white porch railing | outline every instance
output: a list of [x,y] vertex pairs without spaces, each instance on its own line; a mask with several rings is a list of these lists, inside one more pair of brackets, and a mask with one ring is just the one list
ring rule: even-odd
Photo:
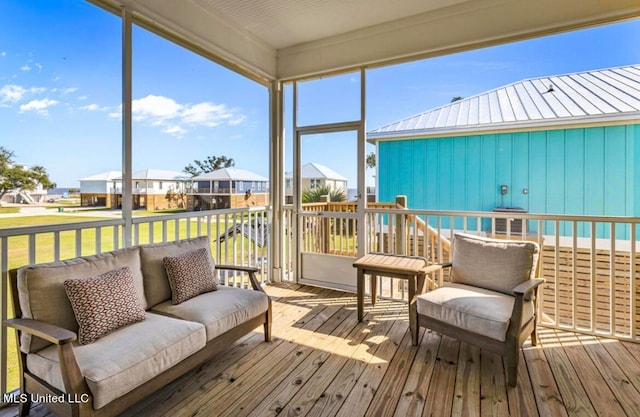
[[[450,257],[450,237],[457,232],[475,233],[501,238],[536,240],[541,246],[540,275],[546,279],[541,298],[541,325],[630,341],[640,342],[640,258],[637,241],[640,218],[591,216],[549,215],[519,213],[436,211],[376,208],[366,210],[366,252],[400,253],[425,257],[432,263],[449,261]],[[355,225],[336,227],[329,212],[323,216],[302,222],[302,237],[310,242],[302,242],[302,251],[357,256]],[[404,281],[390,278],[380,278],[379,288],[383,290],[383,296],[396,299],[406,299],[407,293]],[[288,251],[282,265],[291,265],[288,276],[295,281],[295,253]],[[292,229],[295,224],[292,210],[285,213],[285,229]],[[447,280],[448,276],[443,273],[433,278],[440,283]],[[330,244],[314,244],[321,240]]]
[[[268,249],[265,243],[268,239],[269,212],[263,207],[192,212],[133,218],[132,244],[158,243],[205,235],[210,236],[213,255],[217,263],[244,265],[260,267],[257,277],[263,284],[269,280]],[[48,262],[105,252],[121,248],[123,244],[124,221],[120,219],[110,220],[95,219],[96,221],[0,229],[0,267],[2,271],[2,280],[0,286],[0,296],[3,320],[12,315],[12,310],[7,277],[7,270],[28,264]],[[2,327],[0,331],[0,387],[3,394],[18,387],[18,359],[16,354],[14,333]],[[223,284],[233,286],[248,286],[245,276],[233,271],[224,271],[220,279]]]

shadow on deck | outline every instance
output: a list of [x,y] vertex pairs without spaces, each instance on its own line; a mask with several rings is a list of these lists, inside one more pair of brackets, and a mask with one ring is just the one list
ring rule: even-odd
[[[481,416],[640,416],[640,345],[540,328],[540,344],[534,348],[527,342],[522,352],[517,388],[507,388],[502,358],[433,332],[421,330],[419,347],[413,347],[409,336],[406,304],[381,300],[374,307],[367,305],[365,320],[358,324],[356,317],[356,301],[353,294],[299,285],[269,285],[266,290],[274,299],[274,341],[265,344],[259,328],[205,365],[193,371],[127,411],[123,416],[349,416]],[[34,406],[31,415],[42,416],[50,415],[43,406]],[[0,410],[0,417],[17,415],[17,408]]]

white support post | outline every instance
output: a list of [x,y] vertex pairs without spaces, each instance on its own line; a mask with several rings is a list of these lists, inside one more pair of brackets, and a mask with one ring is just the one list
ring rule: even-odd
[[282,281],[282,267],[284,263],[283,243],[285,236],[283,217],[284,191],[284,137],[283,120],[284,116],[283,105],[283,84],[279,81],[272,81],[269,86],[270,112],[269,116],[270,126],[270,145],[269,149],[270,159],[270,199],[271,215],[270,222],[272,231],[269,238],[269,263],[271,267],[269,271],[272,281],[278,282]]
[[129,247],[132,245],[132,208],[133,204],[132,191],[132,18],[131,11],[123,6],[122,14],[122,115],[122,216],[124,221],[123,236],[123,247]]

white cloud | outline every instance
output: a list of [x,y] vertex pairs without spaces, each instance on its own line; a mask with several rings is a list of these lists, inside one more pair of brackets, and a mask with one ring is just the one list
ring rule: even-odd
[[20,101],[28,95],[39,94],[46,92],[46,88],[42,87],[35,87],[25,88],[19,85],[13,84],[9,84],[1,87],[0,90],[0,103],[6,104],[9,103],[15,103]]
[[50,99],[45,98],[40,100],[33,100],[27,103],[20,106],[20,112],[22,113],[28,111],[34,111],[39,114],[43,116],[48,116],[48,107],[54,106],[60,102]]
[[22,99],[22,98],[28,91],[21,86],[12,84],[10,85],[4,85],[0,90],[0,103],[16,102]]
[[89,99],[88,98],[88,96],[84,95],[82,96],[77,97],[77,99],[81,101]]
[[36,68],[37,68],[39,72],[41,72],[43,67],[40,63],[36,63],[34,64]]
[[3,57],[4,57],[8,54],[7,53],[6,51],[2,51],[1,53],[0,51],[0,56]]
[[65,94],[69,94],[77,91],[79,89],[76,87],[70,87],[72,88],[67,88],[62,90],[62,93]]
[[21,67],[20,68],[21,71],[27,72],[31,70],[31,67],[27,64],[26,64]]
[[166,133],[180,137],[184,136],[188,131],[177,125],[167,126],[162,132]]
[[93,111],[104,111],[108,110],[108,107],[100,106],[98,104],[92,103],[93,104],[86,105],[79,108],[80,110]]
[[[215,127],[225,123],[231,126],[240,125],[246,118],[238,109],[232,109],[224,104],[217,104],[209,102],[204,102],[193,104],[181,104],[170,98],[162,96],[149,95],[143,98],[132,101],[132,115],[134,120],[150,126],[162,127],[164,133],[180,137],[184,136],[189,131],[182,126],[203,127]],[[122,105],[118,111],[110,112],[108,117],[121,119]]]
[[181,116],[183,122],[188,124],[199,125],[210,127],[215,127],[226,121],[228,121],[234,118],[234,114],[223,104],[218,105],[208,102],[204,102],[186,107],[182,113]]
[[148,121],[152,124],[157,125],[160,121],[177,117],[183,107],[172,99],[162,96],[148,95],[146,97],[132,101],[132,113],[135,121]]

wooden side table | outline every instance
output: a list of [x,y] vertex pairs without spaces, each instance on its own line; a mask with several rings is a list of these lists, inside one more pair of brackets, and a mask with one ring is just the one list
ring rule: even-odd
[[377,276],[384,276],[408,280],[408,296],[410,327],[412,335],[412,341],[414,345],[418,345],[418,333],[416,303],[416,289],[419,295],[425,291],[426,275],[441,268],[437,265],[428,265],[428,261],[423,257],[375,253],[370,253],[356,260],[353,265],[357,270],[357,309],[358,321],[362,321],[364,314],[364,297],[365,275],[370,274],[371,297],[372,305],[375,305],[377,294]]

